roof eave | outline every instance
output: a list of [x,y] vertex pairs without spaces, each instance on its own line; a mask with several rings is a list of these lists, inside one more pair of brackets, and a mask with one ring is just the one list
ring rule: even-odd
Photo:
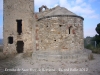
[[84,19],[84,18],[80,16],[74,15],[52,15],[50,16],[45,16],[38,19],[38,21],[39,21],[46,18],[55,17],[67,17],[65,16],[70,17],[77,17],[82,19],[83,21]]

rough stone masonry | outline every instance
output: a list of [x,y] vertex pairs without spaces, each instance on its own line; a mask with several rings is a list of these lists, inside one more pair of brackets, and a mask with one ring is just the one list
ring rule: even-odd
[[[75,14],[67,9],[63,7],[57,6],[51,9],[50,9],[46,6],[44,6],[44,5],[39,8],[39,12],[34,12],[34,0],[4,0],[4,19],[3,24],[4,22],[3,29],[4,44],[4,48],[3,50],[4,54],[25,53],[29,53],[33,52],[33,56],[39,57],[43,56],[44,57],[49,57],[53,56],[54,57],[56,56],[62,58],[60,57],[67,56],[65,55],[71,56],[75,55],[75,57],[81,57],[79,56],[83,54],[85,53],[84,49],[83,30],[83,22],[84,18]],[[79,54],[81,54],[80,55],[76,55]],[[84,54],[83,56],[85,56]],[[46,10],[43,10],[44,9]]]

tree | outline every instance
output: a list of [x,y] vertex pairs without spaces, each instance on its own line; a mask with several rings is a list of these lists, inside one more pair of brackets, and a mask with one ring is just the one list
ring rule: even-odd
[[95,35],[95,40],[97,44],[97,46],[100,42],[100,36],[99,35]]
[[99,35],[100,37],[100,23],[98,24],[97,25],[97,26],[95,30],[96,30],[96,31]]
[[98,24],[97,25],[97,26],[95,30],[96,30],[96,31],[99,35],[96,34],[95,36],[95,40],[97,43],[97,45],[100,44],[100,23]]

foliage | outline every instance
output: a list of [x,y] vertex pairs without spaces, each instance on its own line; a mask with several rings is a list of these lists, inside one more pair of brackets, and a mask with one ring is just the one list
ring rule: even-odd
[[85,47],[90,44],[91,44],[92,37],[88,36],[84,39],[84,45]]
[[100,23],[98,24],[97,25],[97,26],[95,30],[96,30],[96,31],[99,35],[100,37]]
[[96,25],[98,26],[95,28],[96,31],[99,35],[96,34],[93,40],[95,40],[98,46],[100,43],[100,23]]
[[0,46],[0,52],[3,52],[3,48],[4,47]]
[[100,44],[98,44],[96,48],[90,44],[84,47],[88,49],[89,49],[94,53],[100,54]]
[[95,40],[98,46],[99,43],[100,45],[100,36],[99,35],[95,35],[94,41]]
[[96,30],[96,31],[99,35],[95,35],[94,40],[96,41],[97,45],[96,50],[95,48],[94,52],[100,53],[100,27],[100,23],[98,24],[97,25],[97,26],[95,30]]
[[[90,49],[93,53],[99,53],[100,55],[100,43],[98,42],[100,38],[99,39],[98,35],[93,36],[95,37],[86,37],[84,40],[84,46],[86,49]],[[95,41],[97,41],[96,48],[95,45]]]
[[[87,36],[84,40],[84,47],[88,49],[92,50],[93,53],[99,53],[100,55],[100,23],[96,25],[98,26],[95,28],[95,29],[98,34],[97,34],[93,37]],[[95,40],[96,42],[96,48],[95,45]]]

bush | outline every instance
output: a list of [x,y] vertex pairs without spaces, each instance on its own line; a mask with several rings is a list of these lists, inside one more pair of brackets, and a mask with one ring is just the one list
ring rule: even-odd
[[90,44],[84,47],[88,49],[89,49],[94,53],[100,54],[100,44],[98,44],[96,48]]
[[85,48],[92,50],[95,48],[93,46],[89,44],[90,45],[85,46]]
[[3,46],[0,46],[0,52],[3,52]]

